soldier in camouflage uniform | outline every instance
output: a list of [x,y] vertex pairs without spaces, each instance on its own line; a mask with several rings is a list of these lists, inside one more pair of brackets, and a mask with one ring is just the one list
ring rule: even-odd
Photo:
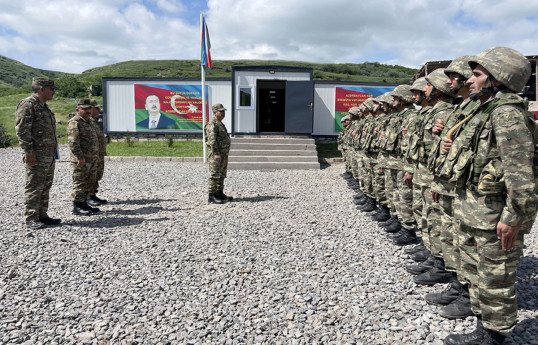
[[[538,125],[532,113],[527,110],[527,102],[516,94],[522,90],[531,75],[530,63],[523,55],[512,49],[504,47],[493,47],[482,52],[469,61],[474,74],[467,82],[470,86],[471,98],[478,99],[481,104],[469,116],[451,129],[443,139],[443,151],[448,152],[447,159],[451,172],[450,181],[461,188],[457,195],[465,212],[458,214],[460,239],[461,267],[470,283],[470,292],[472,311],[477,317],[477,329],[470,334],[451,334],[443,341],[447,345],[478,344],[502,344],[506,336],[511,334],[517,322],[517,305],[515,285],[517,269],[524,245],[524,235],[530,231],[536,215]],[[461,132],[451,141],[452,131],[456,127],[462,127]]]
[[209,148],[209,170],[210,174],[208,190],[209,194],[208,202],[212,203],[221,204],[232,200],[233,198],[224,194],[224,180],[227,174],[228,157],[231,141],[225,125],[221,122],[224,119],[226,110],[222,104],[216,104],[212,106],[213,115],[213,119],[206,125],[205,129],[206,144]]
[[87,204],[87,200],[94,191],[97,178],[97,166],[99,155],[99,139],[97,131],[92,123],[91,116],[92,103],[90,99],[82,99],[77,101],[77,115],[70,120],[67,125],[67,129],[68,141],[71,152],[70,159],[73,170],[72,178],[73,182],[72,188],[71,199],[73,202],[73,213],[76,215],[89,215],[100,210]]
[[376,119],[373,114],[374,103],[372,98],[367,98],[361,105],[364,120],[362,128],[357,134],[355,146],[360,162],[357,179],[360,181],[361,191],[365,194],[368,199],[363,205],[359,207],[359,210],[365,212],[373,212],[376,208],[376,201],[374,193],[372,164],[375,164],[375,157],[370,153],[369,146],[369,140],[374,128]]
[[427,169],[427,161],[436,136],[440,133],[432,131],[434,126],[439,118],[444,123],[453,110],[453,95],[449,87],[446,83],[447,79],[443,69],[437,69],[425,77],[427,84],[424,89],[426,100],[431,106],[427,111],[421,112],[422,116],[415,121],[415,129],[411,136],[409,151],[407,157],[408,161],[415,165],[414,174],[406,174],[407,181],[413,185],[414,197],[419,198],[419,203],[414,199],[416,220],[420,227],[426,248],[430,255],[423,264],[405,267],[409,272],[418,276],[413,279],[417,284],[428,285],[433,285],[437,283],[447,283],[454,278],[453,273],[447,272],[444,263],[440,238],[441,234],[441,217],[438,204],[433,202],[430,189],[433,182],[433,174]]
[[428,293],[425,298],[428,303],[442,307],[439,311],[439,315],[451,319],[463,318],[472,315],[468,286],[468,282],[460,270],[460,257],[458,241],[458,231],[459,225],[454,216],[458,200],[454,198],[456,189],[441,172],[447,155],[441,151],[441,140],[454,125],[459,122],[472,112],[475,106],[480,105],[478,100],[469,98],[469,86],[465,82],[471,77],[472,72],[468,63],[471,56],[466,55],[453,60],[445,70],[448,79],[446,83],[456,97],[457,106],[444,123],[439,118],[433,130],[441,134],[435,137],[433,148],[428,159],[428,168],[434,175],[434,180],[431,188],[433,201],[438,203],[441,216],[441,245],[446,270],[456,274],[456,279],[452,280],[445,290],[439,293]]
[[345,171],[341,176],[346,179],[351,177],[352,175],[349,163],[346,158],[346,149],[347,149],[344,142],[344,138],[346,133],[349,128],[350,121],[350,117],[351,116],[347,115],[343,117],[342,116],[341,123],[343,128],[340,132],[337,139],[338,150],[340,151],[345,165]]
[[55,92],[54,80],[42,78],[34,78],[32,84],[32,95],[20,101],[16,110],[16,133],[20,146],[24,153],[23,160],[25,164],[26,181],[25,186],[25,211],[24,215],[27,228],[32,230],[42,228],[48,225],[55,225],[61,223],[60,219],[50,218],[47,213],[49,204],[49,192],[53,182],[55,165],[55,153],[57,149],[56,122],[54,115],[45,103],[52,99]]
[[92,99],[91,102],[92,107],[91,118],[91,122],[98,136],[99,152],[97,163],[95,166],[96,170],[96,178],[93,190],[91,193],[87,202],[91,206],[99,206],[107,203],[107,200],[99,198],[96,194],[97,194],[99,186],[99,181],[102,179],[104,171],[104,158],[106,155],[106,140],[102,129],[98,122],[97,118],[99,115],[101,108],[97,103],[97,101]]

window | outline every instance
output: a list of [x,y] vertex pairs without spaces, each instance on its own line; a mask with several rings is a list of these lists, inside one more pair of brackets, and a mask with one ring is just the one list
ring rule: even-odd
[[254,107],[253,96],[253,86],[239,86],[238,89],[238,108],[252,108]]

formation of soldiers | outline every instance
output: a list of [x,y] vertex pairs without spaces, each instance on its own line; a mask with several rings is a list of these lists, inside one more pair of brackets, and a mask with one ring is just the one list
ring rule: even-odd
[[465,334],[451,334],[443,342],[449,345],[474,344],[502,344],[506,336],[511,334],[517,322],[516,272],[524,245],[524,235],[530,231],[536,215],[537,170],[538,125],[525,100],[519,96],[531,74],[530,63],[521,53],[507,47],[492,47],[475,56],[463,56],[454,60],[446,69],[438,69],[409,85],[401,85],[381,96],[367,99],[358,107],[351,108],[342,121],[344,128],[337,140],[345,160],[346,172],[342,175],[357,193],[353,200],[359,210],[378,222],[393,243],[400,246],[416,244],[403,250],[418,264],[405,266],[416,284],[429,285],[449,283],[443,291],[426,295],[426,302],[440,307],[439,314],[445,318],[458,319],[476,315],[477,327],[473,332]]
[[[52,100],[56,89],[53,80],[45,78],[34,78],[32,84],[32,95],[20,101],[16,110],[16,132],[23,154],[23,160],[25,168],[25,209],[24,216],[27,229],[34,230],[60,224],[61,219],[48,216],[49,194],[54,178],[55,162],[59,157],[58,144],[56,133],[56,119],[46,102]],[[82,99],[77,101],[76,110],[76,115],[69,120],[67,127],[69,145],[71,152],[70,161],[73,168],[73,184],[71,198],[73,202],[73,213],[77,215],[90,215],[100,210],[96,207],[108,202],[96,196],[104,170],[104,157],[106,153],[106,141],[102,130],[97,121],[101,109],[95,100]]]

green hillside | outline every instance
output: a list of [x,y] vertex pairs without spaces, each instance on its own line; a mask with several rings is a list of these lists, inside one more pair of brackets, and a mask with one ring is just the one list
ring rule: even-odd
[[21,88],[25,88],[29,89],[33,77],[47,77],[57,79],[67,74],[65,73],[45,70],[33,68],[15,60],[0,56],[0,95],[12,92],[16,92],[17,89]]

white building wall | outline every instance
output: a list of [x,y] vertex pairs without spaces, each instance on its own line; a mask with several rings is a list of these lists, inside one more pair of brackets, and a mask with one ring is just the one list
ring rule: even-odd
[[234,132],[245,133],[256,133],[256,99],[257,91],[256,87],[258,79],[265,80],[286,81],[284,80],[295,81],[306,81],[310,80],[310,72],[276,72],[272,74],[268,71],[250,71],[235,71],[235,93],[237,98],[239,92],[239,87],[251,86],[253,91],[253,107],[249,109],[238,109],[238,100],[236,99],[234,102],[236,106],[234,114],[235,114]]
[[337,135],[338,133],[334,131],[335,111],[335,91],[336,85],[332,84],[315,84],[314,91],[314,103],[313,126],[313,135]]
[[[173,81],[167,80],[163,81],[157,80],[107,80],[104,86],[106,94],[106,101],[105,108],[106,112],[105,125],[108,132],[136,132],[135,125],[133,118],[135,106],[134,93],[134,84],[148,84],[175,85],[200,85],[200,81]],[[207,98],[209,102],[211,112],[211,105],[215,103],[222,103],[228,110],[228,114],[231,114],[231,109],[232,105],[231,101],[232,97],[231,92],[231,81],[206,81],[209,90]],[[228,128],[231,128],[231,116],[226,116],[223,122]],[[213,115],[210,113],[209,118]]]

